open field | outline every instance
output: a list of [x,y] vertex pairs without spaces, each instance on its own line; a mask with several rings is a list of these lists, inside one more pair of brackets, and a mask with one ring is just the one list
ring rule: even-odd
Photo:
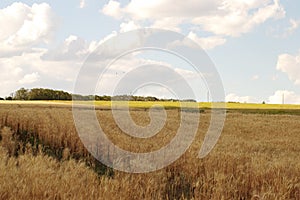
[[[77,134],[74,124],[70,102],[29,102],[0,103],[0,125],[1,129],[0,166],[0,199],[151,199],[300,199],[300,117],[297,113],[300,106],[286,105],[281,105],[239,104],[226,104],[231,109],[227,114],[225,126],[220,139],[211,153],[203,159],[198,159],[197,155],[208,127],[211,114],[208,104],[199,104],[202,109],[198,133],[193,143],[183,156],[169,166],[160,170],[145,174],[131,174],[108,169],[92,157],[83,146]],[[161,132],[149,139],[137,139],[123,133],[115,123],[110,109],[97,109],[96,113],[101,126],[109,138],[120,147],[127,150],[137,152],[147,152],[156,150],[167,144],[174,136],[179,126],[179,109],[167,109],[167,121]],[[149,122],[148,110],[133,109],[130,114],[137,124],[146,126]],[[131,102],[131,108],[150,108],[153,102]],[[176,102],[163,102],[163,106],[176,108]],[[97,106],[101,107],[110,106],[107,102],[97,102]],[[277,112],[283,110],[292,110],[289,112]]]
[[[228,109],[264,109],[287,110],[300,109],[300,104],[265,104],[245,103],[214,103],[214,107],[222,107],[224,106]],[[182,102],[182,104],[179,102],[164,101],[166,102],[158,101],[129,101],[129,106],[139,108],[148,108],[155,105],[159,105],[163,106],[167,108],[177,108],[183,106],[201,108],[211,108],[213,103],[205,102]],[[71,105],[73,101],[58,101],[52,100],[54,101],[0,101],[0,104],[34,104],[39,105],[43,104],[48,105]],[[75,101],[75,104],[88,105],[93,105],[101,107],[111,107],[112,105],[111,101]],[[113,105],[121,106],[128,105],[127,102],[119,101],[114,101]]]

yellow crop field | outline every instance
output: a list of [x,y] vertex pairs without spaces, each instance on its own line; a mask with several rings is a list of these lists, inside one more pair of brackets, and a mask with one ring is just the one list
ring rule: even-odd
[[73,103],[76,105],[91,105],[103,107],[120,106],[126,106],[138,108],[149,108],[153,106],[161,106],[167,108],[177,108],[184,107],[197,108],[201,108],[224,107],[228,109],[276,109],[274,110],[281,109],[287,110],[290,109],[300,109],[300,104],[266,104],[244,103],[221,103],[215,102],[217,103],[203,102],[189,102],[155,101],[113,101],[115,102],[109,101],[73,101],[75,102],[69,101],[57,101],[1,101],[0,104],[34,104],[39,105],[44,104],[49,105],[69,105]]
[[[276,112],[270,115],[263,113],[245,113],[238,109],[240,105],[247,109],[256,109],[265,108],[279,109],[280,105],[232,104],[226,105],[233,110],[227,113],[225,124],[222,134],[217,144],[207,157],[200,160],[197,156],[210,122],[211,112],[207,109],[200,113],[201,118],[196,136],[192,144],[180,158],[170,165],[154,172],[137,174],[123,172],[108,168],[95,159],[84,147],[77,133],[73,118],[71,102],[10,102],[0,103],[0,199],[173,199],[300,199],[300,113],[291,114]],[[154,136],[150,138],[135,138],[123,132],[116,123],[110,109],[96,109],[96,115],[99,123],[109,139],[120,148],[134,152],[150,152],[161,148],[170,142],[175,135],[180,125],[180,116],[179,109],[166,109],[167,119],[162,129]],[[130,113],[133,120],[141,126],[146,126],[150,120],[148,110],[142,110],[138,108],[149,108],[158,102],[130,102],[131,109]],[[177,108],[178,102],[160,102],[162,106]],[[96,102],[96,106],[111,106],[109,102]],[[298,106],[285,105],[284,109],[298,109]],[[209,104],[200,103],[200,108],[209,107]],[[100,147],[99,153],[105,155],[112,152],[103,152]],[[124,102],[118,102],[120,106],[124,106]],[[87,134],[89,130],[88,123],[86,128]],[[81,102],[90,104],[92,102]]]

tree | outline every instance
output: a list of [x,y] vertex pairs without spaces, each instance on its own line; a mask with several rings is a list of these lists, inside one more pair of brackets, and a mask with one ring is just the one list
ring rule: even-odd
[[14,99],[17,100],[28,100],[28,90],[24,88],[22,88],[20,89],[15,92]]
[[5,100],[13,100],[13,97],[11,96],[7,96],[9,97],[5,97]]
[[35,89],[31,89],[28,94],[28,99],[31,100],[72,100],[72,95],[67,92],[55,90],[49,89],[37,88],[33,88]]

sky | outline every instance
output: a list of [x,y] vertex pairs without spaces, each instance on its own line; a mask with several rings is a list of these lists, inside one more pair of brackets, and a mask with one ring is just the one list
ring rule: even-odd
[[[84,64],[89,59],[89,55],[97,50],[105,48],[105,56],[110,57],[117,57],[121,50],[106,45],[119,35],[142,28],[154,28],[177,32],[196,43],[203,48],[217,70],[223,85],[226,101],[232,101],[254,103],[281,103],[284,96],[284,103],[295,104],[300,104],[300,16],[300,1],[294,0],[155,0],[111,0],[107,1],[85,0],[61,1],[56,0],[48,1],[35,1],[27,0],[19,1],[1,0],[0,8],[0,97],[5,97],[22,87],[27,88],[43,87],[74,92],[74,86]],[[205,83],[206,75],[200,76],[184,61],[165,52],[149,51],[139,51],[121,58],[111,66],[104,76],[98,80],[95,92],[100,95],[112,95],[121,79],[123,88],[131,82],[140,83],[141,79],[152,80],[151,77],[157,77],[157,82],[166,79],[175,80],[178,75],[182,76],[193,90],[198,101],[206,101],[209,89]],[[131,94],[140,95],[151,95],[165,98],[176,97],[173,90],[161,84],[145,84],[142,86],[134,88]],[[146,67],[142,70],[138,67],[151,64],[152,68]],[[179,85],[185,85],[177,82],[178,91],[182,90]],[[161,68],[157,66],[166,66]]]

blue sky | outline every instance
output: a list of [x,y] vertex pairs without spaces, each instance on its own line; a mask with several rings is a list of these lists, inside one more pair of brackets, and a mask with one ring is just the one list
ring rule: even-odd
[[[21,87],[29,88],[42,87],[61,89],[72,92],[75,81],[81,66],[87,57],[99,44],[121,32],[147,27],[160,28],[178,32],[193,40],[205,49],[219,73],[223,83],[227,101],[281,103],[283,93],[287,103],[300,103],[300,15],[299,10],[300,2],[295,0],[188,0],[184,1],[158,0],[149,1],[145,0],[107,1],[84,0],[64,1],[11,1],[5,0],[0,2],[0,26],[5,28],[0,29],[0,87],[1,85],[0,96],[4,97]],[[140,94],[148,95],[169,96],[165,91],[148,88],[139,92]],[[144,59],[167,62],[165,59],[145,54]],[[206,99],[204,91],[197,99],[202,101]],[[136,60],[131,60],[131,65],[140,63]],[[179,68],[170,61],[169,65]],[[109,94],[109,89],[101,92]],[[192,83],[193,87],[197,87],[196,83]],[[189,73],[185,67],[185,74]]]

